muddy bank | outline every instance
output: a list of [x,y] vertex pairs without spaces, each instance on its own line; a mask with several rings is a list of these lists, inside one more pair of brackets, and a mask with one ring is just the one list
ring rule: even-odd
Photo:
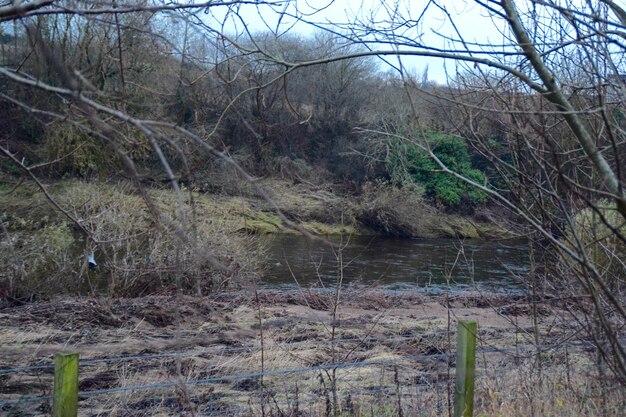
[[[51,354],[63,350],[79,350],[85,358],[118,353],[160,352],[211,345],[254,344],[258,342],[260,325],[266,330],[265,337],[289,340],[289,333],[297,333],[299,338],[313,340],[327,337],[325,326],[335,325],[340,333],[375,336],[446,330],[449,322],[467,318],[479,320],[483,332],[491,332],[505,343],[512,336],[503,333],[517,326],[523,329],[530,324],[530,308],[525,297],[470,294],[454,296],[425,296],[417,293],[391,294],[377,290],[350,290],[342,292],[336,316],[332,316],[334,293],[309,290],[296,291],[241,290],[216,294],[206,297],[174,296],[149,296],[138,298],[116,298],[68,297],[0,309],[0,331],[4,336],[0,366],[31,365],[50,358]],[[546,300],[536,306],[540,318],[552,315],[555,308]],[[506,314],[515,316],[515,324]]]
[[[557,344],[571,337],[573,328],[563,320],[563,311],[551,300],[539,300],[532,306],[525,298],[469,294],[453,297],[428,297],[418,294],[390,295],[376,289],[342,292],[338,308],[333,315],[334,294],[311,291],[260,291],[244,290],[214,294],[210,297],[152,296],[131,299],[67,298],[0,309],[0,333],[3,337],[0,359],[0,408],[11,415],[30,416],[48,415],[53,355],[58,352],[77,352],[81,355],[79,416],[136,416],[203,415],[250,416],[267,415],[325,416],[336,393],[338,406],[346,416],[371,415],[385,416],[406,415],[440,415],[445,412],[454,380],[454,353],[456,320],[473,319],[479,322],[478,338],[480,349],[491,353],[481,353],[477,384],[478,409],[487,415],[532,415],[537,405],[525,400],[512,400],[521,388],[532,400],[557,396],[556,401],[539,400],[548,415],[563,408],[558,399],[571,394],[570,387],[586,391],[595,380],[584,370],[589,361],[583,353],[570,350],[566,356],[545,352],[538,373],[532,343]],[[580,397],[584,402],[571,405],[578,410],[588,406],[589,397]],[[32,370],[7,370],[26,366],[43,366]],[[563,386],[565,376],[573,383]]]
[[[532,322],[531,309],[526,300],[516,297],[467,295],[454,297],[427,297],[417,294],[391,295],[375,290],[354,292],[348,291],[341,294],[338,312],[333,316],[333,294],[310,291],[262,291],[256,294],[250,290],[215,294],[209,297],[179,297],[151,296],[131,299],[83,298],[62,298],[51,301],[0,309],[0,332],[3,336],[0,368],[49,364],[55,352],[78,351],[83,359],[200,350],[210,348],[244,347],[256,358],[259,354],[262,333],[266,365],[285,368],[328,362],[331,337],[342,341],[335,353],[347,358],[363,360],[384,356],[438,353],[449,351],[448,327],[453,328],[457,319],[475,319],[480,323],[480,335],[494,345],[530,342]],[[550,325],[551,337],[558,337],[558,328],[554,327],[555,308],[546,301],[537,306],[540,332],[547,331]],[[227,372],[249,372],[259,366],[252,359],[239,357],[240,351],[222,356],[221,361],[231,357]],[[10,388],[19,382],[10,375],[2,375],[3,393],[37,394],[37,385]],[[99,387],[117,386],[121,381],[110,376],[95,385]],[[80,378],[89,381],[99,376],[87,368]],[[286,357],[279,352],[293,350],[292,343],[298,343],[297,355]]]

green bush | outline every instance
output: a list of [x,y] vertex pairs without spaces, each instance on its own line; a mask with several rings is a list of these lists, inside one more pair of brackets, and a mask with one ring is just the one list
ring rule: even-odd
[[[452,207],[458,206],[462,203],[480,204],[488,201],[488,195],[482,191],[447,173],[441,172],[440,166],[421,148],[417,144],[399,140],[394,140],[391,144],[391,151],[386,162],[392,181],[398,185],[420,184],[424,186],[428,195],[447,206]],[[476,182],[482,184],[486,182],[486,176],[482,171],[473,168],[467,146],[462,139],[442,133],[428,133],[427,138],[428,144],[437,158],[451,170]]]

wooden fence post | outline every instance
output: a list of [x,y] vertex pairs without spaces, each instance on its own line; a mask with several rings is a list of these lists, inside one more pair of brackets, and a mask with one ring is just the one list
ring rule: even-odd
[[457,335],[456,377],[455,384],[454,407],[454,417],[472,417],[473,413],[474,380],[475,372],[475,364],[476,342],[477,325],[476,321],[459,320],[458,324]]
[[55,371],[53,391],[53,417],[76,417],[78,408],[78,360],[79,358],[77,353],[60,353],[55,355]]

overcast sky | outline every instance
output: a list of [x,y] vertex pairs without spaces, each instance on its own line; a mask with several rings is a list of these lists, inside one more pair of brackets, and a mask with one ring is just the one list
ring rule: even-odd
[[[318,30],[315,25],[329,27],[334,24],[343,24],[357,20],[365,22],[375,20],[380,25],[390,21],[390,5],[397,5],[398,13],[415,21],[419,19],[420,24],[404,30],[404,35],[412,39],[419,39],[426,45],[436,47],[451,47],[451,42],[446,37],[458,38],[450,18],[440,9],[431,5],[425,15],[421,16],[428,0],[399,0],[395,1],[375,0],[310,0],[308,1],[292,1],[285,6],[274,7],[242,5],[237,16],[233,14],[226,17],[225,9],[213,10],[213,24],[220,24],[226,20],[225,28],[229,33],[240,32],[243,27],[242,19],[253,32],[266,31],[270,30],[278,33],[291,32],[306,35]],[[442,0],[438,3],[445,7],[457,28],[467,42],[502,44],[502,36],[494,22],[481,7],[472,1],[454,0]],[[409,58],[405,57],[402,62],[412,73],[420,75],[428,65],[428,78],[439,83],[444,83],[446,79],[446,71],[450,74],[454,74],[456,70],[455,63],[435,58],[413,57]],[[300,20],[293,18],[294,15],[300,16]],[[390,60],[395,64],[398,60]]]

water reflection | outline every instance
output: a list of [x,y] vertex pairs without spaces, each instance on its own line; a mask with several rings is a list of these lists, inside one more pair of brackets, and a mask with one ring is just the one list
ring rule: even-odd
[[[529,270],[528,243],[523,240],[489,241],[478,240],[430,239],[410,240],[360,236],[352,237],[342,252],[344,285],[379,285],[389,290],[417,289],[434,293],[450,290],[461,291],[468,289],[493,292],[519,292],[521,288],[521,279]],[[324,242],[311,241],[301,236],[277,235],[270,244],[269,267],[264,279],[264,285],[273,288],[293,288],[297,282],[304,287],[332,287],[336,282],[339,269],[338,254]]]

